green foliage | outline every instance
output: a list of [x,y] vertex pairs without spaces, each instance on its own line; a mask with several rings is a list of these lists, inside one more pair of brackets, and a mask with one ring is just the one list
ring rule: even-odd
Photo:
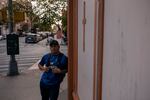
[[63,30],[66,34],[67,32],[67,14],[64,14],[62,17],[62,24]]
[[[62,11],[67,9],[67,0],[34,0],[36,3],[37,4],[33,6],[33,12],[39,17],[40,21],[38,21],[38,24],[40,25],[38,25],[40,29],[45,30],[51,30],[51,26],[54,24],[57,24],[59,22],[66,22],[62,20],[64,20],[64,18],[62,18]],[[35,23],[37,24],[37,20]]]

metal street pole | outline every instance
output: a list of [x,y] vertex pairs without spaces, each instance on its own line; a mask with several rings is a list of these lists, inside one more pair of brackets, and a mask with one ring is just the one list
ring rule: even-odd
[[[12,76],[17,75],[19,74],[18,69],[17,62],[15,58],[15,53],[14,55],[10,55],[9,69],[8,76]],[[13,9],[12,0],[8,0],[8,23],[9,21],[8,26],[9,30],[9,34],[12,34],[13,32]]]

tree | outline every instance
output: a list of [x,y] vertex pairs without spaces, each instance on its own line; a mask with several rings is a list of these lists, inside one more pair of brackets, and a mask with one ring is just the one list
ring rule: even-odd
[[66,35],[67,31],[67,10],[64,10],[62,16],[62,28],[64,29],[62,29]]
[[54,24],[56,24],[57,26],[57,24],[62,22],[62,11],[67,10],[67,0],[34,0],[35,5],[33,5],[33,10],[34,14],[36,14],[40,19],[40,21],[38,23],[41,29],[46,30],[51,30],[51,26]]

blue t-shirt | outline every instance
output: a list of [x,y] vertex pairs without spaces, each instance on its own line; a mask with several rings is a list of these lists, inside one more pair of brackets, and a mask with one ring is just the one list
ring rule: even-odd
[[[62,70],[67,70],[68,60],[66,56],[64,54],[60,53],[56,55],[57,54],[53,54],[49,53],[45,55],[44,55],[39,63],[40,65],[45,66],[43,65],[48,66],[52,65],[56,66]],[[65,73],[58,74],[54,74],[50,68],[48,72],[43,72],[42,74],[40,83],[44,86],[54,85],[59,84],[61,83],[65,75]]]

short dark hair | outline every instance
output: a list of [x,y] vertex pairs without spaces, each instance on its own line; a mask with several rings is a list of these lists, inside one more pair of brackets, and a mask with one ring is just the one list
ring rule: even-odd
[[52,40],[49,45],[52,46],[59,45],[58,41],[56,40]]

